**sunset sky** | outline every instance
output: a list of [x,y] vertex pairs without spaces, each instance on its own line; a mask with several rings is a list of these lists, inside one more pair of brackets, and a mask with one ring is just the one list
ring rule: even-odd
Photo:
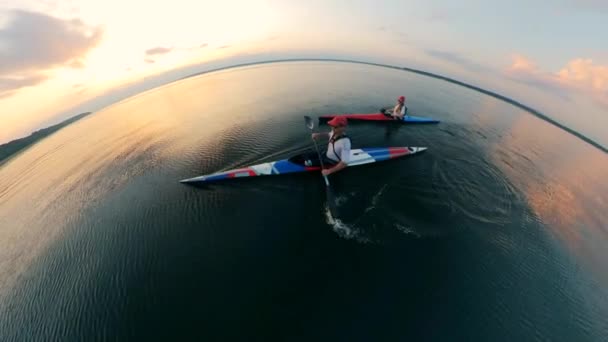
[[412,67],[445,75],[493,90],[541,110],[549,116],[594,136],[607,135],[608,116],[608,0],[590,0],[439,1],[399,0],[378,1],[368,0],[227,0],[217,1],[195,0],[152,1],[84,0],[0,0],[0,144],[25,135],[32,131],[84,111],[100,109],[116,100],[181,76],[176,70],[192,72],[215,66],[241,62],[288,57],[340,57]]

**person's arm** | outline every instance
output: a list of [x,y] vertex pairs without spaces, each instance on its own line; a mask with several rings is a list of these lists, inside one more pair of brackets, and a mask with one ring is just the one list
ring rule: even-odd
[[322,173],[325,175],[329,175],[333,173],[337,172],[347,167],[348,166],[345,162],[341,161],[340,162],[331,168],[322,170]]
[[392,115],[395,116],[399,114],[399,108],[398,110],[399,105],[397,105],[393,108]]
[[337,172],[347,167],[348,167],[348,163],[350,160],[351,147],[350,140],[346,139],[343,144],[341,153],[340,157],[341,161],[333,167],[332,168],[323,170],[322,173],[325,175],[329,175],[333,173]]
[[330,132],[324,132],[320,133],[312,133],[312,139],[319,140],[317,139],[323,136],[325,136],[329,137]]

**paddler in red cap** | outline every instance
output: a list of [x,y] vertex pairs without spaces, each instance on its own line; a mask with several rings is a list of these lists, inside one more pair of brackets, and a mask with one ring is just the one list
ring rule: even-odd
[[399,96],[397,100],[397,103],[393,109],[391,115],[396,119],[403,120],[404,118],[407,114],[407,106],[406,108],[405,103],[406,99],[405,96]]
[[328,167],[321,172],[326,176],[339,171],[347,167],[350,160],[351,143],[350,138],[345,134],[348,123],[347,118],[339,116],[337,116],[328,122],[328,125],[332,127],[332,131],[327,133],[313,133],[311,138],[317,139],[323,136],[327,135],[329,139],[328,148],[326,153],[324,156],[331,162],[332,166]]

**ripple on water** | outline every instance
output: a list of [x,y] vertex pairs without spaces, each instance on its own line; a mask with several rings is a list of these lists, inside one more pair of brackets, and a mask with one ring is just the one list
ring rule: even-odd
[[465,158],[454,158],[437,160],[433,166],[432,173],[434,181],[433,187],[452,213],[461,214],[474,221],[487,224],[504,225],[512,222],[514,215],[520,215],[515,204],[521,203],[520,195],[500,170],[478,156],[472,155]]
[[[443,82],[387,72],[395,82],[379,82],[371,93],[368,80],[385,74],[370,67],[332,67],[312,64],[250,69],[223,73],[221,83],[212,75],[175,84],[107,109],[42,141],[0,168],[0,283],[0,338],[53,340],[128,339],[167,329],[167,334],[180,340],[201,337],[200,321],[219,332],[230,331],[237,321],[245,331],[263,331],[266,322],[273,321],[268,337],[278,328],[310,320],[321,306],[336,304],[329,317],[346,317],[349,324],[324,326],[337,337],[352,330],[352,322],[364,321],[378,330],[377,340],[407,338],[403,322],[426,328],[430,312],[434,321],[463,339],[488,334],[487,340],[581,340],[607,336],[605,282],[581,261],[592,246],[600,267],[604,267],[606,229],[602,227],[607,197],[602,195],[603,163],[596,154],[577,162],[599,170],[594,178],[577,189],[560,181],[582,182],[579,164],[561,174],[552,167],[551,185],[527,187],[518,178],[537,180],[538,155],[546,159],[549,149],[571,162],[571,153],[587,149],[550,130],[547,134],[569,142],[567,152],[541,144],[537,134],[518,148],[496,148],[523,139],[510,122],[521,114],[499,101]],[[438,126],[387,128],[382,125],[351,125],[349,132],[358,146],[429,146],[426,154],[346,171],[331,181],[347,214],[341,218],[324,217],[324,186],[318,174],[269,178],[189,188],[178,183],[179,179],[282,158],[311,149],[310,133],[303,125],[302,114],[363,110],[392,99],[391,91],[398,82],[411,93],[417,113],[443,119]],[[562,233],[548,236],[543,227],[561,224]],[[571,250],[562,248],[557,241],[571,242]],[[551,203],[568,201],[568,206],[555,208]],[[527,203],[516,190],[527,190]],[[523,126],[535,128],[542,123],[532,121]],[[228,98],[232,107],[219,106]],[[260,80],[274,87],[259,87]],[[236,92],[250,96],[232,98]],[[161,318],[163,324],[149,325]],[[414,286],[423,291],[406,291]]]

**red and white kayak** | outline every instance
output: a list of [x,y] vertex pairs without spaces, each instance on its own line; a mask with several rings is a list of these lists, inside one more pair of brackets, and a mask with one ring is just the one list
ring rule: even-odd
[[397,120],[391,117],[381,113],[369,113],[365,114],[348,114],[324,115],[319,117],[319,120],[324,121],[328,121],[337,116],[341,116],[345,117],[349,120],[372,121],[378,121],[393,122],[405,124],[428,124],[439,123],[439,120],[429,118],[407,115],[401,120]]
[[[180,183],[206,183],[236,178],[286,174],[291,173],[320,171],[320,166],[307,166],[303,163],[300,155],[287,159],[265,163],[237,169],[181,180]],[[379,148],[370,148],[352,149],[350,160],[347,166],[351,167],[378,162],[415,154],[425,151],[427,147],[383,147]]]

